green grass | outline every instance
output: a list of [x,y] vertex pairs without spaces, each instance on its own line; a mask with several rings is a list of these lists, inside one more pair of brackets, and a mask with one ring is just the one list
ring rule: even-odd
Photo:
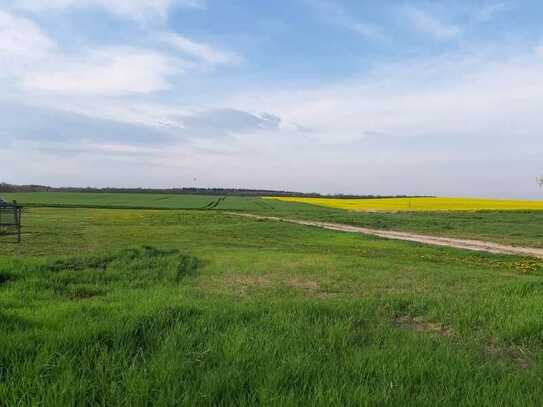
[[507,211],[493,212],[489,211],[469,212],[444,212],[362,213],[298,203],[291,203],[262,199],[257,197],[185,195],[108,193],[18,193],[16,194],[1,194],[10,200],[15,199],[26,206],[35,207],[127,208],[180,209],[201,209],[250,212],[262,215],[326,221],[380,229],[399,230],[442,236],[486,240],[520,246],[543,247],[543,212],[539,211],[529,212]]
[[69,192],[65,193],[59,192],[33,192],[31,193],[8,193],[2,194],[8,201],[16,200],[17,202],[26,206],[47,207],[77,207],[100,208],[145,208],[168,209],[200,209],[205,207],[220,197],[216,196],[194,195],[164,194],[132,193],[91,193]]
[[183,211],[28,208],[25,213],[25,231],[22,245],[0,242],[0,405],[13,405],[285,405],[474,405],[537,405],[543,397],[543,265],[541,261],[468,252],[315,229],[285,223],[247,219],[213,211]]
[[87,208],[116,209],[204,209],[243,210],[260,210],[264,208],[274,208],[274,203],[270,204],[260,198],[233,196],[220,196],[177,194],[140,193],[95,193],[73,192],[32,192],[28,193],[5,193],[1,194],[6,200],[11,201],[15,200],[24,206],[31,207]]
[[264,214],[275,216],[340,223],[372,228],[405,231],[440,236],[485,240],[520,246],[543,247],[543,211],[513,211],[437,212],[362,213],[298,203],[290,203],[274,201],[265,201],[274,203],[265,208],[261,207],[248,209],[253,213]]

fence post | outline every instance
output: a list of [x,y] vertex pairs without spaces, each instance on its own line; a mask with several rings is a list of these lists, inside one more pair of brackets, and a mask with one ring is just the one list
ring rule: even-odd
[[16,214],[17,232],[17,243],[20,244],[21,242],[21,208],[16,205],[15,208]]

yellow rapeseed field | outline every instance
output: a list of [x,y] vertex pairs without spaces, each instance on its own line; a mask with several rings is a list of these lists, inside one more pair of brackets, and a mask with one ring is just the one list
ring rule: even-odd
[[363,199],[342,199],[320,198],[288,197],[268,197],[265,199],[274,199],[287,202],[296,202],[356,211],[374,211],[385,212],[408,211],[467,211],[490,210],[501,210],[505,211],[516,210],[543,210],[543,201],[513,200],[489,199],[463,198],[397,198]]

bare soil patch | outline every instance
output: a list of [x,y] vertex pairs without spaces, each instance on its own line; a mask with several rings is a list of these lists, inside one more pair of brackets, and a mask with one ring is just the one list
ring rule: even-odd
[[485,350],[487,356],[495,358],[505,358],[511,361],[516,367],[523,369],[528,369],[531,365],[531,361],[529,356],[525,350],[519,347],[508,347],[506,348],[498,346],[493,339],[489,344],[486,345]]
[[451,329],[444,325],[439,323],[425,321],[422,317],[401,316],[395,319],[394,322],[395,326],[403,329],[410,330],[416,332],[430,333],[437,334],[443,336],[451,336],[452,334]]
[[220,280],[208,281],[205,285],[207,289],[211,288],[215,290],[220,290],[225,286],[242,296],[248,295],[254,289],[281,289],[287,288],[292,289],[308,297],[323,299],[328,299],[334,295],[321,287],[317,281],[300,276],[278,276],[270,274],[259,275],[245,274],[239,274],[233,273],[225,276]]
[[223,282],[226,286],[231,287],[241,295],[246,295],[250,289],[257,287],[266,288],[272,287],[273,283],[270,277],[266,275],[262,275],[258,276],[254,275],[236,274],[229,274]]
[[306,295],[313,297],[316,297],[321,299],[325,299],[329,298],[332,294],[322,289],[319,283],[313,280],[309,280],[304,278],[298,277],[294,277],[286,280],[285,284],[289,287],[302,291]]

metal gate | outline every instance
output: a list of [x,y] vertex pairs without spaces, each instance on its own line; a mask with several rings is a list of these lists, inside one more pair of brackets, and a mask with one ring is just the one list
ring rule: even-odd
[[21,221],[22,207],[18,205],[15,201],[12,203],[8,203],[4,201],[0,197],[0,237],[11,236],[15,236],[18,244],[21,240]]

